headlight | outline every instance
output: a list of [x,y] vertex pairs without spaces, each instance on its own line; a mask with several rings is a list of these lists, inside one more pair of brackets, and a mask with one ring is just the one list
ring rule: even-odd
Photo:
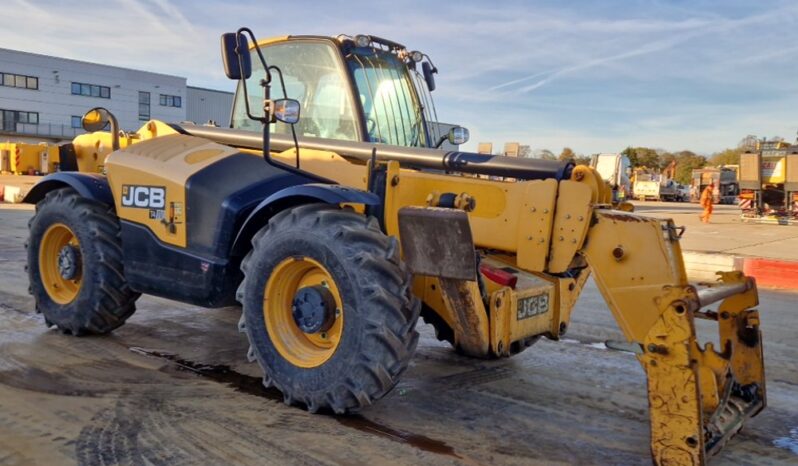
[[419,51],[414,51],[410,52],[410,58],[415,62],[421,62],[423,58],[423,54]]
[[366,35],[356,35],[354,39],[356,46],[361,48],[368,47],[371,43],[372,42],[370,36]]

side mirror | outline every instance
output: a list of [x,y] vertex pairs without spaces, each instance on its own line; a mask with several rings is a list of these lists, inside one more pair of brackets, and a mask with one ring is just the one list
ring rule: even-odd
[[248,79],[251,75],[251,61],[247,39],[243,34],[231,33],[226,33],[221,36],[221,47],[224,70],[227,77],[232,80]]
[[438,140],[434,146],[435,149],[439,148],[446,141],[453,145],[460,145],[466,143],[470,137],[469,130],[463,127],[455,126],[450,129],[447,135],[443,136]]
[[94,132],[103,130],[110,124],[110,113],[106,108],[97,107],[88,111],[82,116],[81,123],[84,130],[88,132]]
[[470,133],[468,129],[459,126],[455,126],[449,130],[447,138],[450,143],[454,145],[458,145],[465,144],[470,138]]
[[279,99],[272,102],[273,110],[273,115],[276,120],[284,123],[293,125],[299,121],[300,117],[300,102],[294,99]]
[[111,112],[101,107],[97,107],[90,110],[83,115],[81,121],[83,129],[88,132],[94,132],[104,130],[110,123],[110,131],[112,139],[112,150],[116,151],[120,149],[119,127],[117,119]]
[[431,64],[426,61],[422,63],[422,67],[423,75],[427,85],[430,92],[434,91],[436,87],[434,73],[438,70],[434,70]]

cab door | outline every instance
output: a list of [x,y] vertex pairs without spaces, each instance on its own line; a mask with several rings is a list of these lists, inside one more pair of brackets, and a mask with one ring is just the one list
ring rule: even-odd
[[[363,141],[362,125],[355,103],[353,91],[338,47],[332,40],[319,38],[293,38],[260,44],[268,65],[279,68],[283,78],[272,69],[271,99],[288,98],[299,100],[301,107],[301,118],[295,126],[298,136],[302,136],[353,141]],[[260,123],[247,118],[242,90],[238,88],[231,117],[231,127],[245,130],[260,131],[262,127]],[[247,88],[252,111],[262,108],[263,90],[261,86],[251,85]],[[253,56],[251,82],[256,83],[265,76],[260,60]],[[277,121],[270,129],[273,134],[291,134],[291,126]]]

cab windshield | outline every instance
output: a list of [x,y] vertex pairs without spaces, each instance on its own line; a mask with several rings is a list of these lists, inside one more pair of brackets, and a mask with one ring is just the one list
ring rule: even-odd
[[427,147],[427,136],[425,130],[424,109],[418,100],[411,77],[406,65],[392,53],[380,49],[368,48],[357,48],[348,56],[347,60],[363,110],[368,137],[370,141],[393,145],[423,147]]

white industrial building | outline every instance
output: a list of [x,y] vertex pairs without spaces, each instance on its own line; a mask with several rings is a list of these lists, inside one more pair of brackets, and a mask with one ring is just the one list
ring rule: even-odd
[[209,122],[215,123],[219,126],[225,127],[229,127],[234,94],[229,92],[203,88],[188,86],[186,97],[186,120],[194,122],[198,124],[205,124]]
[[146,121],[153,119],[175,122],[188,121],[206,124],[210,119],[224,126],[228,124],[233,93],[186,86],[186,78],[182,77],[73,60],[0,48],[0,130],[3,140],[13,136],[56,140],[69,139],[82,132],[79,118],[92,107],[105,107],[117,116],[122,130],[136,130]]
[[[117,118],[123,131],[136,131],[144,122],[154,119],[170,122],[192,121],[198,124],[212,123],[224,127],[229,126],[234,93],[188,85],[185,77],[156,73],[0,48],[0,141],[56,141],[69,140],[84,132],[81,126],[81,116],[92,107],[107,107]],[[438,125],[440,134],[446,134],[453,125],[442,123],[432,123]],[[446,141],[441,147],[447,150],[458,149]]]

